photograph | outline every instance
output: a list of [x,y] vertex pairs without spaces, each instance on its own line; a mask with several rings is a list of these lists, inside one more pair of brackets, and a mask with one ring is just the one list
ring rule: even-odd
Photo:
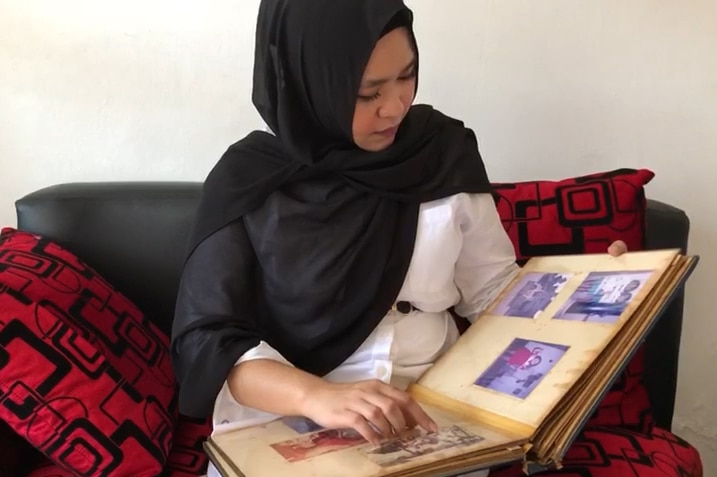
[[551,273],[527,273],[512,289],[504,299],[497,305],[491,314],[498,315],[525,318],[536,318],[553,300],[561,290],[571,276],[567,274]]
[[285,417],[281,420],[284,424],[292,429],[296,432],[300,434],[305,434],[315,432],[323,429],[323,427],[317,424],[313,421],[305,417],[299,416],[288,416],[290,417]]
[[475,385],[489,389],[521,399],[526,399],[563,356],[569,348],[568,346],[516,338],[479,378],[475,381]]
[[367,442],[359,433],[352,429],[327,429],[311,434],[305,435],[301,437],[273,444],[270,446],[286,460],[290,462],[296,462],[305,460],[329,453],[366,444]]
[[614,324],[622,314],[627,306],[642,288],[653,272],[649,271],[633,271],[629,272],[591,272],[555,315],[554,319],[597,323]]
[[417,428],[412,429],[402,436],[385,442],[376,448],[369,448],[361,451],[369,460],[382,467],[389,467],[409,462],[413,459],[431,454],[442,450],[467,446],[479,443],[485,439],[483,437],[470,433],[458,426],[452,426],[433,433],[427,433]]

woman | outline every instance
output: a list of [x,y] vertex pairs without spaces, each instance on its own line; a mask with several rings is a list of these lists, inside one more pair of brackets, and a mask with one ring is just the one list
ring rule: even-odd
[[172,356],[180,384],[179,411],[190,416],[213,416],[214,432],[261,423],[279,416],[306,416],[325,428],[353,428],[372,443],[410,426],[433,431],[437,426],[404,390],[456,340],[459,334],[449,309],[472,320],[517,272],[514,250],[502,226],[490,194],[491,188],[472,130],[426,105],[414,105],[420,57],[412,29],[412,12],[399,0],[262,0],[257,25],[253,101],[271,132],[254,132],[230,147],[208,176],[180,286],[172,339]]

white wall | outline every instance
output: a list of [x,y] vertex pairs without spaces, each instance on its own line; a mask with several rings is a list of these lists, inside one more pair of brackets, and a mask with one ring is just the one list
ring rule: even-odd
[[[717,473],[717,383],[711,364],[717,361],[717,326],[710,294],[717,279],[717,224],[712,211],[717,198],[717,2],[711,0],[672,1],[668,0],[408,0],[415,10],[422,56],[421,101],[431,102],[447,113],[463,118],[477,133],[493,180],[557,178],[623,166],[652,168],[657,176],[648,187],[649,195],[686,209],[692,220],[691,252],[702,254],[701,266],[689,285],[675,430],[700,448],[708,476]],[[14,225],[13,201],[31,190],[61,181],[202,179],[226,147],[260,123],[250,103],[253,26],[258,0],[127,0],[118,3],[105,0],[0,0],[0,225]]]

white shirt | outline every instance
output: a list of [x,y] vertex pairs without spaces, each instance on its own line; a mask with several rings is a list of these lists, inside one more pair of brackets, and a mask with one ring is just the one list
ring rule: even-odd
[[[405,280],[396,301],[410,301],[418,310],[405,315],[397,311],[390,311],[362,344],[347,360],[324,378],[334,382],[345,382],[372,379],[378,379],[402,388],[419,378],[458,338],[458,331],[448,309],[454,305],[456,312],[472,321],[504,287],[517,271],[513,246],[505,232],[490,194],[470,194],[462,193],[421,205],[414,251]],[[217,397],[213,414],[214,434],[267,422],[279,417],[236,403],[225,383]],[[291,365],[265,341],[241,356],[237,363],[258,359],[272,359]]]

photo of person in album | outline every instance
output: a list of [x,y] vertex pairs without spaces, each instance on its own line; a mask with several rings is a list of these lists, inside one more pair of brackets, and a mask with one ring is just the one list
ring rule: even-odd
[[493,310],[491,314],[515,317],[530,318],[536,318],[555,298],[569,279],[570,275],[555,273],[527,273],[521,279],[511,290],[507,295]]
[[652,274],[650,271],[628,272],[596,272],[590,273],[555,315],[555,319],[596,323],[613,324],[618,320],[629,304]]
[[278,443],[272,444],[271,447],[289,462],[296,462],[313,458],[318,456],[337,451],[366,444],[366,440],[353,429],[327,429],[294,439]]
[[554,367],[569,348],[568,346],[516,338],[475,382],[475,385],[522,399],[527,398],[538,385],[549,371]]
[[469,432],[459,426],[453,426],[442,429],[435,433],[424,433],[416,429],[401,438],[393,439],[381,444],[378,448],[361,451],[370,460],[383,467],[390,467],[408,462],[415,458],[432,454],[447,449],[464,447],[482,442],[484,438]]

